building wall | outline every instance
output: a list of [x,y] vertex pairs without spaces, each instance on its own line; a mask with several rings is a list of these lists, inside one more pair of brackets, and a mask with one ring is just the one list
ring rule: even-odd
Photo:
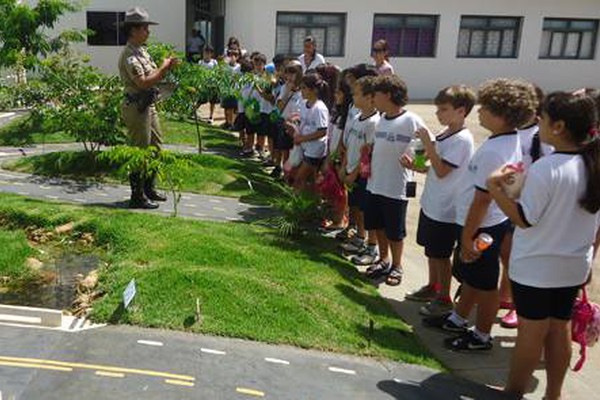
[[[119,11],[123,12],[137,5],[141,6],[147,10],[152,20],[160,23],[156,26],[151,26],[151,38],[163,42],[173,44],[180,50],[184,50],[186,34],[186,0],[138,0],[131,3],[117,0],[88,0],[88,4],[82,12],[69,14],[62,18],[56,29],[60,31],[68,28],[86,29],[86,11]],[[77,47],[91,56],[91,63],[109,73],[116,73],[118,57],[123,47],[118,46],[90,46],[82,44]]]
[[[486,79],[500,76],[525,78],[534,82],[547,90],[569,89],[586,86],[600,87],[600,38],[596,42],[595,60],[542,60],[538,59],[544,17],[575,18],[600,18],[600,2],[596,0],[573,0],[568,2],[556,0],[507,0],[501,1],[479,0],[370,0],[365,2],[353,0],[304,0],[300,2],[296,0],[226,0],[226,36],[237,36],[248,50],[259,50],[271,57],[275,48],[276,20],[276,11],[333,12],[347,12],[345,57],[328,59],[342,67],[369,61],[374,13],[436,14],[440,16],[437,43],[437,53],[435,58],[392,58],[391,62],[397,73],[407,81],[411,98],[432,98],[439,88],[454,83],[465,83],[475,86]],[[456,57],[458,35],[461,15],[516,16],[524,17],[520,39],[518,59],[473,59]]]

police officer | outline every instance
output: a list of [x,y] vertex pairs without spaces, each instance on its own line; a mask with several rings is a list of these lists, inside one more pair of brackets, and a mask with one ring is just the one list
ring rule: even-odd
[[[119,59],[119,73],[125,89],[125,98],[122,107],[122,117],[129,133],[130,141],[133,146],[142,147],[154,146],[160,149],[162,144],[162,137],[157,112],[153,103],[156,98],[157,92],[156,86],[165,76],[168,71],[178,63],[177,59],[170,57],[165,59],[159,69],[152,59],[144,46],[149,36],[149,25],[159,25],[150,20],[148,13],[142,8],[136,7],[126,12],[122,26],[128,41]],[[155,176],[144,176],[138,172],[130,173],[131,196],[130,208],[152,209],[159,208],[155,201],[166,201],[166,198],[155,191]]]

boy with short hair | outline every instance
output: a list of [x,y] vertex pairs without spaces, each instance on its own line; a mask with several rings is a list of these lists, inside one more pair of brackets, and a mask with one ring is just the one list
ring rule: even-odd
[[[205,68],[210,69],[217,67],[218,63],[216,59],[214,59],[214,49],[210,46],[206,46],[203,51],[203,55],[202,59],[197,63]],[[208,122],[212,124],[214,115],[215,105],[220,102],[217,94],[211,94],[211,97],[209,101],[210,105],[210,112]]]
[[458,230],[456,224],[455,202],[457,201],[457,188],[464,176],[474,151],[473,135],[465,126],[465,120],[473,108],[476,98],[472,90],[464,85],[445,87],[439,92],[434,101],[437,108],[436,115],[440,123],[446,127],[432,142],[426,130],[420,130],[416,133],[422,141],[426,156],[430,161],[430,167],[422,168],[416,167],[413,159],[407,155],[403,156],[402,162],[405,167],[422,173],[427,173],[426,183],[421,198],[421,207],[417,235],[417,243],[424,247],[426,257],[428,258],[429,282],[420,289],[406,295],[407,299],[415,301],[428,301],[429,303],[420,309],[420,313],[427,316],[444,314],[452,310],[453,306],[450,294],[450,285],[452,276],[451,265],[451,257],[457,240]]
[[370,264],[375,262],[378,254],[376,241],[372,239],[370,244],[366,244],[366,232],[364,224],[364,215],[367,179],[360,175],[360,160],[363,147],[371,147],[376,125],[380,117],[374,106],[374,77],[364,77],[355,82],[353,93],[353,104],[360,112],[354,120],[349,121],[342,139],[345,149],[341,169],[341,174],[344,184],[352,187],[348,195],[348,205],[350,209],[350,216],[357,226],[357,234],[348,242],[341,245],[342,249],[347,252],[361,252],[372,257]]
[[[417,130],[426,127],[422,119],[417,115],[404,109],[408,99],[406,84],[397,76],[376,76],[374,83],[374,105],[382,115],[376,126],[371,161],[371,175],[368,180],[365,210],[365,229],[376,231],[380,257],[379,261],[367,269],[367,276],[373,279],[385,277],[388,285],[395,286],[401,283],[403,272],[401,262],[403,247],[403,240],[406,235],[406,213],[408,202],[407,192],[408,172],[400,163],[400,158],[406,151]],[[391,263],[388,257],[391,250]]]
[[[478,149],[472,158],[461,185],[457,200],[456,209],[457,223],[463,228],[459,237],[460,259],[457,264],[455,273],[462,282],[462,290],[460,299],[450,314],[423,319],[425,325],[460,335],[445,340],[445,345],[452,350],[463,351],[491,350],[493,346],[490,334],[499,306],[498,283],[500,268],[499,262],[500,248],[504,237],[510,228],[510,221],[493,200],[486,188],[486,181],[490,174],[505,165],[520,162],[522,158],[517,129],[532,118],[537,106],[537,100],[534,88],[531,84],[519,80],[497,79],[486,82],[479,90],[479,118],[481,126],[489,130],[492,134]],[[476,250],[474,243],[477,236],[484,232],[494,238],[491,246],[483,252]],[[476,323],[473,330],[468,330],[468,315],[477,304]]]

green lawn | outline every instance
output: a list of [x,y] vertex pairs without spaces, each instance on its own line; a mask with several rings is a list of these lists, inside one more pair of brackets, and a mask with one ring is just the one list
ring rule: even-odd
[[[278,183],[264,173],[261,167],[258,163],[245,160],[240,160],[213,154],[189,154],[180,156],[191,160],[192,168],[182,174],[183,186],[183,191],[205,194],[239,198],[245,202],[267,204],[275,197],[280,197],[282,189]],[[106,163],[99,163],[91,153],[82,152],[58,152],[23,158],[4,164],[3,167],[10,170],[48,176],[60,176],[72,178],[78,180],[102,180],[125,183],[126,177],[120,176],[117,172],[117,168]]]
[[[0,129],[0,145],[5,146],[17,146],[46,143],[70,143],[75,142],[75,138],[62,132],[46,132],[40,127],[35,127],[29,122],[26,115],[12,121],[8,124]],[[162,116],[161,121],[164,143],[197,146],[197,135],[195,125],[192,121],[180,121]],[[237,148],[238,139],[230,132],[202,123],[200,127],[203,140],[203,145],[205,148],[228,149],[233,150]]]
[[[55,204],[4,194],[0,196],[0,221],[13,230],[31,225],[51,227],[70,221],[75,221],[75,231],[93,233],[107,265],[100,270],[100,288],[107,294],[94,305],[92,317],[95,321],[121,323],[234,337],[361,355],[380,357],[441,368],[440,364],[429,355],[410,330],[395,314],[376,289],[362,278],[355,268],[334,254],[334,243],[319,237],[305,238],[302,242],[284,241],[266,227],[243,224],[201,222],[133,213],[117,210]],[[23,258],[23,237],[19,232],[0,234],[0,247],[10,252],[6,259],[18,264]],[[132,277],[137,280],[138,294],[131,309],[123,313],[119,312],[122,292]],[[197,298],[202,306],[200,323],[194,320]],[[0,264],[0,274],[10,273],[8,265]],[[375,324],[372,332],[369,328],[370,318]],[[6,246],[17,238],[18,245]]]

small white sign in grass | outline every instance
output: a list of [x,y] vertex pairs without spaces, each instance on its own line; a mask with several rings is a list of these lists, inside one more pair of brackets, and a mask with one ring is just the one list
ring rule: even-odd
[[136,288],[135,279],[132,279],[129,283],[124,292],[123,293],[123,299],[124,309],[128,308],[128,307],[134,298],[137,292]]

